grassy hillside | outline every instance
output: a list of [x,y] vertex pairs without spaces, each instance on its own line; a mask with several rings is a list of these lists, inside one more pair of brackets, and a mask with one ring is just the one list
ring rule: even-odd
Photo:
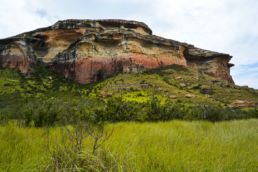
[[[154,94],[163,99],[169,99],[173,101],[200,102],[207,102],[225,104],[231,103],[232,101],[237,99],[253,101],[258,101],[258,97],[257,90],[250,88],[237,86],[233,84],[229,84],[223,81],[219,80],[190,68],[186,68],[179,66],[172,66],[165,69],[148,71],[143,73],[133,74],[120,74],[95,84],[90,84],[82,86],[66,80],[57,74],[51,72],[43,67],[35,67],[33,72],[28,76],[24,77],[15,71],[7,69],[0,69],[0,90],[1,96],[6,96],[5,99],[11,96],[22,97],[33,97],[38,98],[46,96],[48,97],[53,96],[62,98],[68,96],[72,96],[69,98],[88,97],[96,97],[105,98],[114,96],[123,97],[124,100],[129,101],[145,102]],[[187,96],[187,94],[192,94],[192,96]]]
[[258,95],[256,90],[245,87],[241,87],[221,81],[192,69],[178,66],[172,66],[166,69],[156,70],[135,74],[119,74],[100,82],[94,84],[82,85],[77,84],[72,81],[67,80],[43,67],[36,66],[29,76],[23,76],[14,70],[4,69],[0,69],[0,121],[5,121],[9,119],[26,119],[26,124],[35,123],[39,126],[46,124],[52,125],[56,121],[71,121],[77,118],[91,118],[90,114],[95,114],[100,120],[123,121],[134,120],[138,121],[153,120],[182,119],[206,119],[215,121],[219,120],[254,117],[257,117],[258,111],[253,108],[237,109],[239,108],[229,108],[232,102],[236,100],[241,100],[258,102]]
[[21,128],[12,123],[0,126],[0,171],[20,172],[24,171],[46,171],[46,169],[54,171],[70,171],[75,170],[101,171],[105,170],[114,171],[158,171],[162,172],[169,171],[215,171],[257,171],[257,150],[258,136],[257,132],[258,120],[254,119],[214,123],[208,122],[188,122],[178,121],[151,123],[124,123],[110,124],[105,126],[105,133],[110,133],[110,137],[107,137],[94,154],[92,154],[93,138],[86,134],[83,138],[81,152],[75,154],[69,150],[78,150],[72,147],[74,142],[70,140],[77,133],[75,138],[79,138],[78,133],[71,130],[71,126],[64,127],[44,128]]

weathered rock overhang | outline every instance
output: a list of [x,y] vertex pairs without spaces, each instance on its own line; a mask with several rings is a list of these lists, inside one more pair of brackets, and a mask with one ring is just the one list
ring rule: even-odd
[[[58,65],[57,69],[63,73],[68,77],[78,77],[74,79],[81,83],[93,82],[97,80],[100,72],[107,72],[102,76],[108,76],[118,72],[131,71],[140,71],[143,69],[147,69],[163,67],[168,65],[175,64],[186,66],[194,66],[211,75],[233,83],[229,69],[232,65],[229,62],[232,57],[227,54],[197,48],[189,44],[153,35],[151,30],[145,23],[134,21],[108,19],[102,20],[77,20],[71,19],[57,22],[51,26],[20,34],[16,36],[0,40],[0,66],[5,67],[11,66],[12,67],[22,68],[23,72],[29,71],[29,64],[40,62],[45,65],[51,66]],[[80,76],[81,73],[86,76]],[[15,51],[13,48],[17,48]]]
[[129,20],[113,19],[92,20],[84,20],[70,19],[68,20],[64,20],[56,22],[52,27],[52,28],[57,29],[73,29],[82,27],[95,28],[123,28],[134,29],[139,28],[139,27],[144,29],[146,33],[148,33],[150,36],[152,33],[152,31],[145,23],[136,21]]

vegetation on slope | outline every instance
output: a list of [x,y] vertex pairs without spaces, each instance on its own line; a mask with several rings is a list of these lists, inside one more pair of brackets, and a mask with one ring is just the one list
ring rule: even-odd
[[243,109],[230,107],[230,102],[237,99],[252,101],[258,102],[258,94],[254,89],[237,86],[220,81],[209,76],[192,69],[175,66],[160,70],[155,70],[142,73],[132,74],[120,74],[107,79],[99,83],[84,85],[80,85],[66,79],[56,74],[41,66],[36,66],[31,74],[25,77],[15,71],[7,69],[0,69],[0,121],[7,121],[10,119],[18,119],[27,125],[43,126],[59,123],[63,124],[72,123],[82,119],[97,121],[152,121],[176,119],[186,119],[190,120],[199,119],[211,120],[213,121],[244,118],[256,118],[258,113],[256,108],[247,108]]
[[[258,95],[256,90],[245,87],[241,87],[218,80],[192,69],[175,66],[160,70],[156,70],[134,74],[120,74],[94,84],[80,85],[66,79],[40,66],[35,66],[29,76],[23,76],[14,70],[0,69],[0,130],[0,171],[135,171],[255,171],[257,155],[254,150],[258,140],[257,133],[257,119],[243,121],[219,122],[215,121],[252,118],[258,118],[258,108],[236,108],[231,106],[231,102],[238,99],[257,102]],[[208,120],[214,122],[182,122],[178,121],[149,123],[144,121],[166,121],[173,119],[196,120]],[[110,122],[129,121],[140,121],[141,123],[128,122],[104,125],[106,121]]]

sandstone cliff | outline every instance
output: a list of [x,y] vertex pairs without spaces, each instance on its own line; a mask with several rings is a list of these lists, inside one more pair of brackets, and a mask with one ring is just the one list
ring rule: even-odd
[[65,20],[60,21],[49,27],[39,29],[12,37],[0,40],[0,66],[6,68],[12,68],[19,69],[23,74],[28,74],[34,65],[38,63],[42,64],[62,74],[67,78],[72,79],[82,84],[94,82],[115,74],[123,72],[140,72],[145,70],[164,67],[175,64],[197,68],[202,72],[232,83],[233,81],[230,72],[230,67],[233,65],[229,63],[231,56],[229,55],[210,51],[197,48],[191,45],[153,35],[151,29],[145,24],[141,22],[121,20]]

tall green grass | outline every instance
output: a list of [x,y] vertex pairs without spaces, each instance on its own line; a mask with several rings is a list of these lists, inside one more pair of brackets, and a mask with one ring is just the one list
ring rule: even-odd
[[[111,137],[102,144],[100,149],[107,153],[102,155],[108,157],[102,157],[102,159],[108,159],[112,166],[108,171],[163,171],[224,171],[256,171],[258,158],[258,119],[251,119],[249,120],[243,120],[222,122],[214,123],[202,121],[187,122],[181,121],[177,121],[150,123],[149,122],[143,123],[125,123],[109,124],[104,127],[106,132],[113,130]],[[10,124],[0,127],[0,171],[20,171],[45,171],[52,161],[49,147],[55,148],[55,145],[62,144],[66,142],[67,137],[64,137],[63,127],[43,128],[21,128],[13,124]],[[91,151],[92,141],[89,137],[85,137],[83,144],[84,152]],[[85,159],[90,158],[85,155]],[[95,171],[99,171],[96,167]]]

